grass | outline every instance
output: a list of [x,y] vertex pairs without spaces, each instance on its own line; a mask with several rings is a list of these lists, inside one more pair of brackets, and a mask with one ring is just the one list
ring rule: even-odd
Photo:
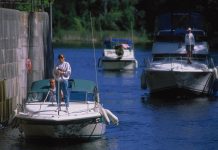
[[93,39],[91,31],[84,31],[82,32],[70,30],[60,30],[62,31],[54,32],[54,35],[53,42],[55,46],[60,46],[60,45],[69,47],[76,46],[87,46],[92,45],[92,38],[97,46],[102,46],[102,44],[105,38],[109,37],[116,38],[128,38],[133,39],[134,43],[137,45],[146,45],[151,43],[151,41],[146,33],[144,33],[134,32],[132,36],[131,33],[132,32],[122,31],[101,31],[103,32],[95,31],[93,33]]

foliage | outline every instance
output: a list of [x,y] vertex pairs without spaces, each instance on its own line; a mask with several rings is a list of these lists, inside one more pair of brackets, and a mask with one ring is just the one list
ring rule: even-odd
[[[77,31],[77,33],[85,33],[91,30],[90,20],[92,16],[94,30],[103,35],[103,31],[124,31],[128,33],[132,31],[146,34],[146,38],[153,34],[155,23],[155,17],[163,12],[170,11],[178,10],[187,11],[197,11],[203,14],[206,18],[205,25],[208,31],[209,38],[210,37],[218,36],[218,23],[215,19],[218,13],[218,0],[155,0],[151,1],[141,0],[74,0],[11,0],[0,5],[7,8],[14,8],[23,11],[45,11],[50,12],[49,9],[52,8],[53,10],[53,25],[54,35],[61,36],[63,31],[72,30]],[[64,33],[67,34],[68,32]]]

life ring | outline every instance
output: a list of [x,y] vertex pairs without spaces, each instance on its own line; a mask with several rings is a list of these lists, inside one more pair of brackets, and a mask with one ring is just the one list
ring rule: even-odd
[[27,58],[29,59],[26,59],[26,66],[28,73],[31,72],[32,68],[32,64],[31,59]]
[[119,46],[115,46],[115,52],[119,59],[121,59],[124,53],[123,46],[121,45],[117,45]]

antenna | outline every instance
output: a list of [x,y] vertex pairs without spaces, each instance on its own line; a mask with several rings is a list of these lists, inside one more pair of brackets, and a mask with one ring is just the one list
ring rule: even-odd
[[91,11],[90,14],[91,25],[92,35],[92,43],[94,52],[94,56],[95,70],[95,77],[97,89],[97,102],[99,102],[99,98],[98,87],[98,81],[97,70],[97,66],[96,68],[97,64],[96,57],[96,52],[94,40],[94,35],[92,21]]
[[133,25],[131,21],[131,37],[133,44],[133,49],[134,51],[134,47],[133,34]]

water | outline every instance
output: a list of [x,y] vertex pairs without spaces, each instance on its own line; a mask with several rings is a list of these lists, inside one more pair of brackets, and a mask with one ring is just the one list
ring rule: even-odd
[[[146,92],[140,89],[140,77],[143,66],[143,61],[146,55],[150,55],[150,52],[138,48],[136,51],[136,57],[139,63],[139,67],[136,71],[124,72],[115,72],[97,71],[97,79],[100,92],[101,103],[102,103],[104,107],[109,109],[119,118],[120,122],[119,126],[108,125],[105,135],[100,139],[88,142],[56,141],[40,140],[33,142],[25,141],[19,134],[18,130],[7,128],[0,130],[0,150],[69,150],[140,150],[144,149],[151,150],[185,150],[203,150],[208,149],[210,150],[217,149],[218,145],[218,102],[216,97],[202,97],[191,99],[181,99],[173,100],[157,98],[153,99],[148,97],[143,100],[140,97]],[[55,59],[59,53],[63,53],[65,55],[66,61],[70,62],[72,69],[72,77],[92,80],[96,81],[93,53],[92,49],[87,48],[61,49],[55,49]],[[96,49],[96,59],[101,56],[101,49]]]

